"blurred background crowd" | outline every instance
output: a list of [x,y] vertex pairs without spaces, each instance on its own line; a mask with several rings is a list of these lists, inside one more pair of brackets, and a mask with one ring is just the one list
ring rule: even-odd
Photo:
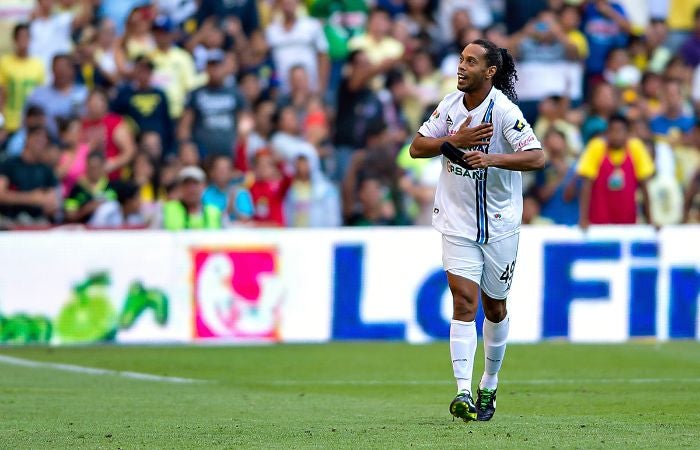
[[109,228],[213,229],[240,225],[302,227],[429,224],[441,160],[412,160],[407,145],[443,96],[455,89],[459,53],[468,42],[484,37],[511,51],[517,60],[519,105],[542,143],[548,160],[545,169],[524,176],[524,223],[591,224],[596,223],[652,223],[657,226],[700,220],[700,0],[265,0],[4,0],[0,5],[0,229],[31,228],[71,224]]

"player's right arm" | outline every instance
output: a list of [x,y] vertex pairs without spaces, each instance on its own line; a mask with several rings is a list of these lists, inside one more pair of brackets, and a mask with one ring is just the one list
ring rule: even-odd
[[493,125],[489,123],[485,123],[473,128],[468,128],[472,118],[469,116],[454,135],[449,135],[446,124],[444,120],[440,121],[440,116],[445,114],[440,112],[442,102],[428,121],[423,124],[414,138],[409,151],[412,158],[429,158],[437,156],[441,154],[440,147],[443,143],[447,142],[459,148],[469,148],[483,143],[484,140],[488,140],[493,135]]

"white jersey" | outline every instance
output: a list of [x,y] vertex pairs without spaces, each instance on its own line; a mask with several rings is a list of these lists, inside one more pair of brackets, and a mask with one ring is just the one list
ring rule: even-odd
[[[453,164],[443,156],[442,170],[436,192],[433,214],[433,226],[444,235],[463,237],[482,244],[495,241],[517,233],[520,227],[522,215],[522,180],[520,172],[491,167],[487,169],[466,170]],[[541,145],[519,108],[498,89],[493,87],[482,103],[469,112],[462,101],[464,93],[457,91],[445,96],[429,119],[417,131],[423,136],[437,138],[455,134],[468,117],[472,115],[471,128],[486,122],[493,123],[493,134],[489,143],[468,149],[489,153],[504,154],[533,149],[540,149]]]

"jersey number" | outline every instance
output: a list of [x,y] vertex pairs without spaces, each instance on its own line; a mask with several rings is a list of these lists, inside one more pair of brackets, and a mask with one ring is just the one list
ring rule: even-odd
[[507,286],[507,289],[510,289],[513,277],[515,265],[515,261],[513,261],[513,262],[507,265],[504,270],[499,279],[504,282]]

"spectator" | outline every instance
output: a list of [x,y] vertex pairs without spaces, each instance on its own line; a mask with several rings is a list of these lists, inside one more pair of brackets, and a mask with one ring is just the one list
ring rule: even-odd
[[152,2],[149,0],[101,0],[97,15],[100,17],[106,18],[115,24],[116,30],[119,34],[123,34],[128,24],[130,16],[139,8]]
[[515,57],[524,62],[536,61],[544,63],[559,62],[568,58],[573,59],[577,58],[579,54],[579,48],[575,42],[570,39],[569,35],[562,27],[553,11],[545,10],[533,19],[520,31],[511,37],[509,46]]
[[605,138],[598,138],[591,140],[580,159],[577,168],[577,174],[584,179],[580,199],[580,226],[585,229],[590,224],[633,224],[637,222],[637,204],[636,200],[637,190],[641,189],[643,200],[643,216],[649,221],[649,199],[646,184],[647,180],[654,174],[655,166],[643,143],[638,139],[629,137],[629,122],[624,116],[614,115],[610,119]]
[[566,97],[558,96],[550,96],[540,102],[538,118],[533,129],[537,136],[544,136],[550,128],[554,127],[566,136],[566,146],[572,153],[578,155],[583,147],[582,139],[579,128],[567,116],[570,102]]
[[206,68],[207,60],[210,52],[220,52],[232,48],[231,44],[226,38],[225,32],[219,27],[219,23],[215,17],[210,17],[203,21],[201,25],[197,30],[185,43],[185,49],[192,54],[196,70],[202,73]]
[[210,158],[209,167],[209,177],[210,183],[204,191],[202,200],[205,206],[209,205],[218,208],[226,218],[228,223],[245,222],[249,221],[254,216],[254,210],[252,198],[250,193],[239,181],[234,181],[233,176],[233,165],[230,157],[223,155],[215,155]]
[[415,206],[409,205],[408,213],[411,217],[414,224],[421,226],[429,226],[432,222],[435,195],[437,186],[442,169],[442,162],[441,158],[422,159],[415,159],[411,158],[409,153],[410,145],[406,145],[401,151],[397,159],[397,163],[402,170],[406,171],[406,174],[401,177],[399,186],[402,192],[415,203]]
[[569,85],[576,83],[580,84],[580,63],[570,62],[576,60],[579,50],[575,42],[571,40],[559,23],[553,11],[545,10],[533,19],[520,31],[512,36],[508,43],[508,47],[519,61],[518,72],[519,105],[528,121],[535,123],[538,102],[547,96],[555,95],[573,97],[579,93]]
[[382,104],[383,116],[383,120],[387,125],[392,143],[397,147],[402,147],[409,135],[409,126],[402,106],[410,94],[409,87],[402,72],[393,70],[387,74],[386,78],[385,89],[379,93],[378,97]]
[[197,11],[197,18],[200,23],[206,19],[213,16],[221,18],[228,18],[230,17],[239,18],[244,31],[249,36],[253,31],[259,27],[258,9],[254,0],[242,0],[233,2],[226,0],[208,0],[201,3]]
[[18,2],[0,2],[0,54],[8,53],[13,50],[12,43],[10,38],[13,30],[16,25],[22,23],[28,23],[31,17],[31,13],[35,5],[36,0],[21,0]]
[[319,167],[319,157],[315,148],[308,142],[300,136],[300,125],[294,109],[290,106],[280,109],[273,119],[277,130],[273,135],[270,141],[270,145],[273,152],[281,157],[290,167],[299,155],[304,155],[314,167]]
[[200,166],[200,160],[199,151],[196,144],[192,141],[182,141],[180,144],[178,149],[177,160],[178,165],[182,168],[189,166]]
[[241,121],[241,129],[245,131],[241,136],[236,152],[236,156],[235,165],[238,170],[247,171],[252,162],[254,156],[262,149],[269,148],[270,144],[270,138],[275,128],[275,118],[277,117],[275,105],[271,100],[261,100],[256,103],[254,107],[253,116],[248,118],[248,122],[253,121],[253,126],[244,126],[245,118],[244,116]]
[[27,98],[35,87],[43,84],[45,77],[45,67],[39,58],[30,57],[28,51],[30,40],[29,26],[25,24],[18,24],[13,31],[14,53],[0,56],[0,104],[5,120],[5,130],[10,133],[16,132],[21,126],[22,116]]
[[97,151],[90,153],[87,157],[86,170],[84,176],[80,177],[67,194],[64,203],[64,208],[66,221],[72,223],[87,223],[100,205],[107,201],[117,201],[117,196],[107,177],[105,169],[106,158],[102,152]]
[[661,73],[672,57],[673,53],[668,46],[668,27],[664,19],[653,19],[650,23],[642,40],[638,38],[644,45],[645,54],[641,56],[645,59],[641,61],[634,61],[637,66],[643,70],[648,70],[657,73]]
[[115,60],[120,76],[130,77],[132,68],[131,63],[137,56],[144,55],[148,55],[155,51],[156,47],[156,43],[152,31],[152,25],[155,18],[155,11],[151,4],[141,4],[135,6],[128,15],[125,32],[121,37],[116,48],[115,56]]
[[369,14],[366,31],[365,33],[350,40],[348,46],[351,51],[363,51],[366,56],[369,63],[375,66],[384,64],[388,61],[394,62],[403,57],[404,51],[403,45],[397,40],[390,36],[391,26],[390,17],[386,11],[375,7]]
[[82,114],[88,95],[88,90],[83,86],[75,83],[76,75],[71,55],[59,54],[53,58],[52,69],[52,84],[36,88],[28,99],[27,104],[41,107],[45,113],[50,136],[57,137],[57,130],[56,117],[68,117]]
[[329,46],[328,54],[331,64],[328,94],[328,102],[334,104],[344,64],[349,52],[348,45],[349,40],[363,32],[367,17],[368,6],[366,2],[348,2],[336,0],[318,1],[309,3],[310,14],[322,21]]
[[31,105],[26,110],[23,126],[14,133],[8,141],[6,148],[6,152],[7,156],[19,156],[23,151],[26,141],[27,130],[30,128],[39,127],[46,127],[47,123],[46,117],[44,111],[41,107]]
[[300,65],[291,68],[289,82],[291,87],[290,92],[280,96],[278,103],[278,107],[292,106],[295,110],[300,120],[304,121],[308,108],[308,104],[313,97],[313,93],[308,75],[304,67]]
[[393,225],[395,220],[395,214],[394,206],[389,198],[388,187],[384,185],[378,177],[370,176],[360,180],[358,196],[360,206],[359,211],[351,216],[348,220],[348,225],[355,226]]
[[396,161],[398,153],[391,147],[386,125],[382,121],[372,123],[367,132],[365,147],[354,154],[344,179],[342,187],[343,191],[344,215],[350,222],[361,203],[358,198],[360,191],[359,187],[362,180],[368,178],[377,178],[386,189],[387,193],[386,199],[393,203],[392,211],[392,219],[396,224],[405,222],[404,203],[400,187],[402,173]]
[[586,3],[583,10],[582,28],[589,45],[589,55],[586,61],[586,72],[591,76],[601,75],[606,55],[612,48],[624,46],[631,31],[631,25],[622,6],[618,2],[607,0],[593,0]]
[[579,205],[577,199],[568,198],[564,192],[571,183],[576,183],[576,170],[575,165],[571,163],[570,153],[568,149],[565,134],[555,128],[551,128],[545,133],[543,141],[544,149],[547,160],[545,167],[537,172],[533,192],[534,197],[541,206],[539,215],[555,224],[574,225],[579,224]]
[[663,78],[661,75],[651,72],[647,72],[643,74],[641,82],[640,102],[645,117],[656,117],[662,113],[662,108],[661,95],[663,88]]
[[251,72],[247,72],[239,75],[237,86],[246,104],[252,105],[262,98],[262,88],[259,80],[256,74]]
[[144,56],[139,56],[134,63],[134,73],[133,82],[121,86],[114,101],[111,109],[116,113],[130,118],[141,133],[150,132],[156,133],[160,136],[163,147],[167,153],[171,153],[174,140],[173,124],[168,109],[168,100],[163,91],[151,85],[153,70],[153,63]]
[[682,134],[689,132],[692,128],[694,123],[693,117],[685,112],[686,108],[685,102],[681,89],[681,84],[673,80],[667,80],[664,85],[663,92],[662,113],[651,120],[650,125],[652,131],[657,135],[665,136],[677,142]]
[[694,11],[694,24],[692,33],[682,45],[679,51],[684,61],[688,66],[695,67],[700,64],[700,7]]
[[444,0],[439,3],[436,19],[437,24],[442,27],[441,32],[442,38],[445,42],[452,38],[453,34],[453,30],[450,26],[452,23],[451,19],[457,10],[466,12],[472,25],[477,28],[482,29],[488,28],[492,24],[493,18],[492,12],[487,0]]
[[609,117],[616,112],[618,105],[617,91],[608,83],[601,82],[593,88],[589,106],[590,110],[582,126],[581,132],[584,144],[586,144],[594,137],[605,132]]
[[151,56],[154,68],[152,80],[153,85],[159,88],[166,94],[171,119],[176,119],[181,116],[184,108],[187,94],[196,87],[199,83],[192,56],[186,51],[174,45],[174,31],[173,24],[167,16],[159,16],[153,21],[152,32],[157,46]]
[[157,217],[161,211],[161,202],[166,200],[166,194],[164,184],[160,177],[162,171],[159,167],[154,158],[146,152],[140,151],[135,156],[131,166],[131,180],[139,189],[139,196],[141,200],[143,214],[149,223],[158,223]]
[[203,170],[196,166],[187,166],[180,171],[177,178],[179,189],[179,199],[170,200],[165,203],[163,209],[163,227],[168,230],[211,229],[220,229],[222,225],[222,212],[214,206],[202,204],[202,197],[206,181],[206,176]]
[[81,120],[77,117],[73,116],[68,118],[58,118],[59,140],[61,154],[58,166],[56,170],[56,174],[62,185],[62,191],[65,196],[69,194],[76,183],[86,173],[88,155],[90,151],[89,146],[82,139]]
[[336,187],[327,180],[318,167],[314,167],[312,161],[304,155],[299,154],[294,162],[294,176],[285,203],[287,225],[293,227],[335,227],[341,225],[340,201]]
[[619,89],[633,89],[635,92],[641,80],[642,75],[638,68],[631,64],[630,56],[628,52],[625,48],[617,48],[610,51],[606,59],[606,63],[603,75],[604,80]]
[[48,134],[44,127],[32,127],[27,130],[26,144],[20,156],[13,157],[0,164],[0,219],[3,223],[3,227],[27,225],[47,225],[59,207],[59,197],[57,189],[58,182],[51,168],[42,162],[43,155],[49,144]]
[[77,80],[79,83],[84,85],[89,89],[93,89],[97,87],[104,89],[108,89],[117,83],[118,79],[116,75],[103,71],[96,59],[97,45],[97,33],[95,29],[91,27],[86,27],[81,32],[77,47],[74,53],[76,66]]
[[411,130],[418,129],[423,120],[426,111],[441,101],[441,93],[442,77],[439,71],[435,67],[432,57],[427,51],[420,50],[415,53],[411,62],[411,70],[409,73],[408,86],[409,94],[405,99],[403,105],[403,110],[408,122],[408,126]]
[[119,74],[115,57],[118,45],[117,40],[116,27],[113,21],[107,18],[102,18],[97,25],[97,34],[95,43],[94,62],[107,79],[111,81],[113,85],[118,83],[119,78]]
[[385,60],[382,64],[372,65],[364,51],[358,50],[352,52],[349,57],[346,74],[340,85],[338,96],[336,119],[336,130],[334,140],[336,148],[336,179],[341,179],[344,175],[350,162],[353,152],[364,145],[364,137],[370,123],[380,120],[383,116],[383,105],[377,96],[370,87],[370,81],[375,75],[387,72],[395,64],[396,60]]
[[424,36],[429,37],[437,45],[441,39],[440,31],[436,24],[431,16],[431,6],[429,0],[407,0],[407,11],[397,19],[406,21],[409,34],[414,37]]
[[[189,19],[193,19],[198,9],[198,2],[195,0],[158,0],[158,8],[160,13],[168,17],[172,22],[176,28],[183,27],[188,27],[193,24],[188,23]],[[212,2],[202,2],[208,5]]]
[[116,180],[122,177],[122,171],[131,161],[136,151],[134,139],[125,121],[119,116],[108,111],[106,92],[99,90],[90,92],[86,106],[86,113],[82,123],[83,132],[92,150],[101,150],[105,152],[107,158],[106,167],[110,180]]
[[632,134],[644,143],[655,165],[655,172],[647,185],[649,196],[651,222],[656,226],[679,224],[683,218],[683,192],[677,176],[677,163],[673,150],[667,142],[655,139],[647,121],[639,119],[632,122],[631,128]]
[[161,136],[158,132],[152,131],[145,131],[137,136],[138,151],[146,154],[154,160],[159,161],[172,155],[172,152],[165,155],[163,153],[163,145],[161,140]]
[[123,227],[134,228],[142,228],[146,226],[146,222],[141,210],[141,204],[138,187],[131,182],[125,181],[116,181],[110,185],[116,199],[103,202],[99,205],[89,220],[88,225],[94,228],[119,228]]
[[324,93],[328,84],[329,74],[328,44],[321,25],[316,19],[309,17],[298,17],[299,0],[280,0],[280,6],[282,17],[268,26],[266,32],[266,39],[271,49],[274,63],[279,75],[283,92],[288,92],[290,87],[289,80],[291,67],[300,65],[304,67],[311,80],[310,86],[317,86],[318,93]]
[[237,135],[236,128],[239,114],[245,107],[243,98],[235,87],[228,87],[224,85],[225,74],[223,64],[224,57],[223,52],[210,54],[207,66],[208,83],[192,92],[181,120],[178,127],[178,140],[193,140],[197,145],[202,158],[215,154],[231,155],[234,149]]
[[36,7],[33,12],[30,24],[30,33],[29,54],[40,59],[45,67],[49,67],[56,55],[70,53],[72,49],[72,33],[90,22],[93,15],[93,0],[81,0],[81,14],[74,14],[70,12],[54,12],[54,0],[37,0]]
[[291,184],[292,179],[284,170],[283,164],[279,157],[268,151],[262,151],[257,153],[253,159],[253,168],[255,180],[250,189],[253,200],[255,213],[254,221],[261,225],[281,227],[285,225],[284,206],[284,201]]
[[[250,37],[248,47],[241,54],[240,62],[242,73],[251,73],[255,74],[262,90],[262,94],[264,98],[273,98],[277,93],[277,89],[279,86],[279,77],[272,57],[270,54],[268,44],[262,31],[255,31]],[[292,86],[292,93],[294,89]]]
[[589,47],[585,35],[580,31],[581,19],[580,9],[572,5],[567,5],[562,8],[559,13],[559,21],[563,31],[566,35],[570,44],[573,44],[575,48],[569,48],[568,57],[575,60],[585,60],[589,54]]

